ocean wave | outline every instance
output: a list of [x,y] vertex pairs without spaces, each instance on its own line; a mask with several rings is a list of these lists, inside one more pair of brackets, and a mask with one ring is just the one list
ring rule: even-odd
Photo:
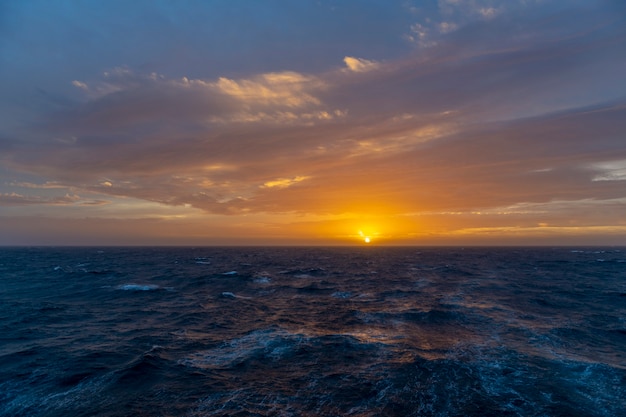
[[36,417],[150,415],[197,417],[233,415],[430,417],[561,416],[609,417],[626,415],[626,368],[623,357],[626,340],[623,252],[592,248],[570,253],[570,248],[497,249],[489,248],[446,249],[378,248],[359,249],[297,248],[108,248],[105,253],[78,249],[37,249],[37,266],[30,249],[0,250],[2,301],[0,305],[0,373],[0,417]]

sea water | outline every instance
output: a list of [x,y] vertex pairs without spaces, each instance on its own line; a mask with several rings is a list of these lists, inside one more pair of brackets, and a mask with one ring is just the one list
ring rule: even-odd
[[626,416],[626,248],[284,248],[0,248],[0,416],[561,416]]

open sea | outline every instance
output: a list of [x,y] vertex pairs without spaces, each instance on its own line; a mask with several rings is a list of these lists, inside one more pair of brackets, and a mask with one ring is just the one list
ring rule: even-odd
[[329,248],[0,248],[0,417],[151,416],[626,416],[626,248],[393,248],[368,246]]

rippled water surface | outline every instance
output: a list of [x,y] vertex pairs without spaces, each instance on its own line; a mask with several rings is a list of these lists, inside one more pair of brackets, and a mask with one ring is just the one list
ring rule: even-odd
[[626,416],[626,249],[549,248],[497,249],[492,248],[345,248],[0,248],[0,416],[523,416]]

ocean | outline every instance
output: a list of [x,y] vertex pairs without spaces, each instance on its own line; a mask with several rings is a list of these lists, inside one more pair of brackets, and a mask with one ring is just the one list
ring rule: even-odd
[[363,246],[359,247],[307,248],[302,247],[200,248],[0,248],[0,416],[189,416],[626,416],[626,248],[440,248]]

